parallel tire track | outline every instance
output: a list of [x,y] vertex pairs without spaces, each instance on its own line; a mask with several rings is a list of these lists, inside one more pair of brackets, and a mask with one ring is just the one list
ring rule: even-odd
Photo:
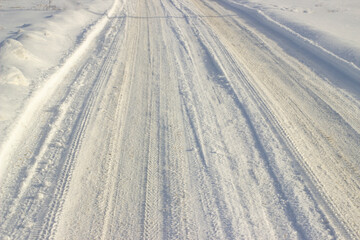
[[[95,77],[93,85],[89,89],[88,96],[84,98],[83,104],[80,108],[81,112],[75,122],[73,132],[73,137],[70,143],[71,148],[65,153],[63,155],[66,159],[63,167],[61,170],[61,174],[54,193],[53,199],[49,205],[49,209],[41,229],[39,236],[40,239],[46,239],[53,238],[55,233],[57,220],[62,210],[62,206],[65,200],[66,194],[68,192],[70,181],[71,183],[72,172],[76,164],[77,156],[81,147],[85,132],[91,115],[94,110],[93,106],[96,102],[100,90],[106,83],[111,71],[112,65],[114,61],[121,43],[119,40],[120,30],[113,38],[113,40],[108,50],[103,62],[100,66],[100,72]],[[115,21],[115,23],[122,25],[124,21]]]
[[[211,31],[212,38],[221,51],[222,55],[226,58],[231,67],[233,73],[235,73],[236,79],[240,80],[251,94],[249,94],[258,105],[259,108],[264,116],[271,124],[269,124],[274,132],[279,136],[279,138],[286,147],[290,154],[292,154],[297,161],[293,161],[298,165],[298,169],[302,169],[304,179],[308,187],[308,194],[311,194],[312,199],[317,201],[317,211],[323,216],[325,224],[328,220],[325,216],[324,211],[329,215],[330,215],[332,223],[336,225],[344,236],[350,237],[352,231],[346,227],[350,224],[339,223],[345,218],[340,217],[339,212],[333,203],[333,202],[323,190],[321,183],[313,173],[310,168],[303,159],[304,159],[288,135],[265,102],[265,100],[238,65],[238,63],[225,47],[216,35],[216,34]],[[211,44],[204,39],[198,30],[199,34],[199,40],[203,42],[202,44],[217,66],[225,74],[224,68],[218,59],[215,53],[212,52]],[[241,96],[228,80],[221,83],[223,87],[229,91],[237,99]],[[281,191],[281,185],[272,169],[272,163],[267,163],[268,168],[278,185],[277,189]],[[288,207],[291,218],[289,219],[296,219],[296,215],[289,204]],[[294,226],[296,226],[300,235],[303,231],[297,222],[293,222]],[[280,193],[280,196],[283,196],[283,202],[287,199],[285,193]],[[334,236],[336,234],[330,225],[328,227]]]

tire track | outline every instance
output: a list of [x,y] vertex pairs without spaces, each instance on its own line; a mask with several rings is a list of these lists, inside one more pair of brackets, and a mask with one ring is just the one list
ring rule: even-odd
[[[66,194],[71,177],[71,173],[76,158],[75,153],[81,145],[83,133],[86,127],[91,108],[95,100],[95,93],[104,82],[102,81],[97,82],[95,81],[93,86],[88,86],[95,91],[91,94],[89,93],[87,97],[83,98],[82,93],[85,89],[80,90],[75,88],[69,91],[69,97],[64,97],[64,105],[61,105],[62,113],[63,118],[60,116],[53,125],[57,128],[51,128],[52,133],[50,139],[58,138],[58,134],[63,134],[63,131],[59,131],[60,127],[65,124],[74,126],[71,132],[76,132],[76,134],[70,136],[69,144],[71,141],[73,147],[65,153],[63,147],[55,148],[51,147],[48,149],[41,150],[43,154],[42,155],[47,158],[52,156],[48,161],[53,164],[62,164],[62,160],[66,155],[70,155],[64,163],[59,181],[55,190],[55,200],[50,205],[50,209],[45,224],[49,228],[53,226],[57,212],[63,202],[64,195]],[[37,211],[36,209],[47,203],[31,202],[25,200],[27,205],[27,209],[37,207],[31,210],[32,215]],[[110,65],[108,60],[108,63],[104,62],[103,68],[95,78],[98,77],[102,78],[102,76],[107,74]],[[75,81],[79,82],[78,87],[82,85],[86,75],[82,72],[76,76]],[[72,120],[75,113],[73,106],[78,104],[78,109],[83,112],[74,120]],[[39,235],[35,233],[42,227],[36,226],[29,237],[38,239]],[[19,220],[23,221],[27,221],[23,214],[29,214],[29,211],[22,214],[17,214]],[[55,165],[49,168],[44,168],[47,172],[51,173],[54,167],[59,168]],[[88,71],[91,64],[87,63],[83,69],[84,71]],[[78,96],[74,95],[77,90],[81,93]],[[44,182],[42,180],[33,177],[40,182]],[[43,173],[41,178],[46,178]],[[80,99],[84,99],[82,105]],[[19,231],[14,233],[18,235]],[[81,79],[77,78],[81,75]],[[52,142],[52,140],[48,140],[48,142]],[[75,131],[77,127],[79,130]],[[47,143],[44,147],[47,147]],[[64,117],[68,114],[66,118]],[[55,170],[56,172],[60,170]]]
[[[220,193],[222,191],[211,172],[208,160],[209,158],[205,150],[203,137],[201,133],[202,129],[196,111],[190,102],[196,102],[192,95],[194,94],[191,89],[195,87],[189,85],[190,81],[182,81],[179,86],[179,90],[182,97],[183,112],[184,120],[187,124],[187,139],[191,139],[194,144],[190,155],[199,161],[196,164],[197,178],[202,189],[200,192],[200,198],[201,204],[206,212],[206,216],[207,220],[211,226],[207,233],[207,237],[221,239],[227,238],[232,239],[234,238],[233,233],[234,231],[232,227],[231,222],[228,218],[227,208],[225,203],[221,200]],[[171,21],[170,27],[177,38],[183,47],[186,53],[191,53],[190,49],[187,48],[186,41],[183,35],[180,31],[180,29],[174,21]],[[181,79],[189,79],[185,72],[181,71],[182,76]],[[177,58],[177,65],[181,66],[181,60]],[[199,78],[199,73],[195,73],[195,78]],[[180,7],[173,6],[178,12]],[[182,10],[180,15],[187,16]],[[190,20],[185,17],[185,20],[188,24]],[[194,61],[190,56],[190,58],[193,63]],[[172,0],[171,4],[175,4]]]
[[[192,203],[192,197],[190,192],[191,178],[187,156],[186,150],[186,141],[185,130],[186,120],[183,113],[181,96],[180,95],[179,79],[183,74],[182,70],[178,68],[181,60],[183,62],[187,60],[177,53],[178,45],[177,46],[178,38],[174,39],[174,32],[176,34],[173,18],[179,14],[172,13],[168,2],[160,0],[159,4],[162,10],[160,15],[169,16],[165,21],[161,21],[162,37],[162,41],[157,41],[158,48],[161,49],[159,61],[161,65],[159,74],[160,82],[160,93],[178,93],[176,94],[163,94],[160,98],[160,117],[161,115],[160,134],[161,144],[159,145],[162,167],[163,203],[163,224],[164,228],[163,235],[163,239],[176,238],[197,239],[196,227]],[[161,48],[163,44],[166,48]],[[185,42],[181,43],[185,46]]]
[[[40,233],[40,239],[50,239],[55,235],[56,227],[56,223],[61,213],[62,206],[64,202],[71,180],[73,170],[76,164],[76,161],[79,150],[82,146],[82,141],[84,137],[90,117],[94,109],[93,107],[98,97],[98,94],[100,90],[106,83],[111,73],[112,64],[114,63],[120,45],[119,36],[122,31],[118,31],[117,35],[115,36],[106,56],[104,62],[100,67],[100,71],[96,77],[94,84],[90,89],[89,94],[85,99],[83,106],[79,109],[83,109],[75,123],[74,128],[71,132],[75,133],[72,141],[70,150],[65,154],[66,158],[64,166],[61,171],[61,176],[57,184],[53,199],[49,206],[49,210],[46,217]],[[121,20],[120,24],[123,24]]]
[[[248,54],[241,55],[231,37],[245,29],[244,36],[238,39],[251,43],[257,36],[246,24],[226,13],[222,15],[215,2],[198,1],[156,0],[151,1],[137,0],[123,5],[100,33],[101,38],[90,47],[96,52],[87,54],[62,77],[67,78],[53,101],[45,105],[53,111],[41,120],[49,124],[43,131],[44,135],[39,142],[34,143],[36,151],[31,157],[32,167],[18,169],[23,186],[16,191],[5,191],[15,199],[2,213],[0,238],[21,239],[87,238],[156,239],[235,239],[258,238],[282,239],[293,238],[356,238],[350,219],[345,219],[336,199],[332,199],[323,183],[323,176],[318,176],[301,148],[281,116],[297,113],[296,117],[309,135],[314,134],[313,142],[321,144],[320,153],[337,145],[331,136],[317,128],[313,115],[304,111],[294,99],[287,100],[283,89],[271,91],[273,86],[256,78],[256,72],[250,72],[244,59],[252,60],[263,57],[268,67],[285,71],[273,76],[305,76],[300,65],[286,68],[286,61],[267,42],[255,41],[253,47],[267,52],[253,58]],[[294,84],[294,94],[309,96],[329,113],[336,114],[329,103],[308,85],[302,85],[300,79],[290,79]],[[349,180],[348,186],[359,187],[355,178],[345,178],[346,170],[339,165],[323,172],[330,175],[337,169],[341,170],[339,182]],[[289,114],[278,111],[281,106],[289,106]],[[280,99],[287,102],[282,105],[273,105]],[[38,140],[39,130],[35,130],[33,139]],[[335,163],[335,157],[328,162]],[[334,149],[334,154],[342,150]]]
[[[128,39],[130,38],[125,39],[125,42],[130,43],[129,52],[125,53],[129,55],[127,59],[128,59],[124,68],[123,79],[123,83],[121,86],[121,92],[117,104],[115,114],[115,128],[113,132],[117,134],[115,136],[111,141],[109,147],[110,151],[109,155],[111,156],[107,163],[109,164],[106,183],[105,185],[107,190],[104,195],[105,195],[103,204],[105,207],[105,213],[103,226],[102,230],[101,239],[107,239],[109,234],[111,235],[112,229],[112,223],[114,215],[115,207],[119,198],[117,188],[118,188],[119,164],[116,160],[117,155],[119,150],[117,144],[121,138],[123,133],[123,129],[125,120],[129,106],[129,92],[131,92],[131,81],[130,81],[133,77],[136,64],[135,63],[136,58],[137,54],[137,47],[139,40],[139,32],[140,28],[138,27],[135,35],[130,35],[135,38]],[[127,23],[125,30],[126,32],[127,26],[132,23]],[[116,173],[115,177],[112,172]]]
[[[265,102],[263,98],[252,84],[246,75],[241,71],[232,55],[227,50],[214,33],[211,33],[216,45],[220,47],[223,56],[225,56],[236,75],[236,79],[240,79],[247,89],[245,92],[250,92],[250,95],[258,105],[263,115],[272,124],[269,124],[274,132],[279,136],[279,139],[293,157],[298,165],[297,169],[302,169],[302,175],[305,179],[307,187],[306,189],[307,193],[313,201],[317,210],[324,220],[325,223],[333,236],[337,236],[333,228],[329,223],[327,218],[331,218],[332,223],[338,228],[343,235],[349,237],[350,230],[345,228],[349,224],[342,224],[338,223],[340,215],[336,214],[337,210],[334,211],[334,203],[323,192],[320,182],[306,164],[306,162],[293,143],[286,132],[279,123],[275,116]],[[278,189],[282,188],[280,183],[276,176],[275,171],[269,161],[267,162],[268,169],[273,173],[270,173],[275,181]],[[238,94],[228,81],[221,83],[225,89],[230,87],[230,94],[238,96]],[[287,208],[291,219],[296,219],[296,214],[289,204]],[[216,63],[220,63],[215,54],[211,52],[211,48],[204,46],[209,50],[207,50]],[[305,231],[295,222],[293,222],[300,233]],[[282,196],[284,202],[287,198],[285,192],[279,195]],[[205,42],[204,45],[210,46],[210,44]],[[218,66],[221,70],[225,67]],[[203,41],[206,41],[204,37],[202,37]],[[327,217],[323,212],[325,210]]]
[[[343,217],[339,215],[340,211],[334,206],[336,206],[327,193],[325,192],[320,180],[314,175],[311,169],[307,164],[303,157],[298,150],[283,127],[280,124],[260,93],[256,89],[250,81],[237,65],[236,61],[226,49],[222,47],[222,51],[233,67],[234,70],[238,70],[238,76],[242,76],[244,77],[239,77],[247,88],[253,97],[255,101],[259,103],[260,108],[265,117],[271,124],[269,125],[278,136],[282,143],[287,148],[289,152],[297,161],[293,162],[298,165],[296,168],[302,171],[302,175],[307,185],[306,192],[313,201],[319,214],[320,214],[331,233],[331,235],[336,236],[334,228],[330,225],[329,220],[340,232],[344,236],[348,238],[352,238],[356,236],[350,237],[352,233],[350,232],[356,232],[348,229],[349,223],[345,221]],[[213,38],[218,42],[217,46],[222,46],[220,41],[214,34]],[[312,122],[309,118],[306,120]],[[311,96],[315,96],[313,92]]]
[[[209,44],[202,35],[201,31],[193,24],[194,31],[207,55],[207,59],[212,59],[210,64],[209,71],[215,70],[216,75],[225,76],[225,77],[218,80],[217,84],[220,84],[233,98],[236,104],[243,113],[251,130],[260,154],[261,154],[269,174],[273,180],[281,202],[285,203],[285,209],[289,220],[297,231],[300,236],[305,237],[304,232],[296,217],[295,211],[287,200],[288,198],[284,191],[280,182],[275,172],[276,172],[266,155],[266,151],[261,142],[250,117],[246,112],[247,111],[242,105],[239,99],[239,95],[228,80],[230,78],[226,76],[224,68],[221,66],[220,62],[212,51],[212,47],[209,47]],[[226,57],[232,68],[231,72],[235,74],[234,78],[243,80],[246,86],[252,95],[252,96],[256,103],[259,99],[261,111],[267,119],[274,119],[273,114],[269,110],[260,96],[250,84],[243,72],[239,72],[239,68],[234,60],[215,35],[211,35],[211,39],[215,39],[215,43]],[[324,214],[318,209],[319,213],[324,217]],[[273,127],[278,126],[275,121]],[[197,15],[191,12],[190,15]],[[334,235],[334,231],[332,229],[332,235]],[[187,22],[191,23],[191,19]],[[331,228],[328,224],[328,228],[331,229]]]
[[[74,137],[71,132],[73,124],[80,123],[80,119],[75,116],[77,111],[81,111],[80,107],[86,106],[81,100],[92,100],[86,93],[88,87],[94,87],[92,81],[86,82],[85,78],[90,66],[96,67],[99,65],[91,58],[85,62],[82,58],[90,57],[83,50],[89,47],[100,30],[105,31],[107,19],[102,17],[84,41],[70,58],[59,71],[58,76],[54,76],[48,81],[52,82],[66,76],[72,80],[66,80],[70,87],[59,86],[56,84],[60,91],[64,91],[64,94],[56,93],[60,100],[53,107],[54,101],[41,107],[42,111],[51,105],[53,114],[48,114],[49,118],[43,117],[37,127],[46,120],[47,126],[40,132],[39,136],[34,136],[38,133],[34,130],[27,132],[33,138],[38,137],[36,146],[34,145],[34,153],[30,163],[30,167],[23,168],[23,172],[24,179],[21,179],[18,191],[14,197],[13,202],[9,205],[10,209],[1,225],[4,230],[4,237],[13,238],[38,238],[37,233],[39,229],[39,220],[41,221],[44,209],[40,211],[41,207],[48,204],[48,199],[45,193],[52,193],[53,189],[50,182],[45,179],[56,178],[59,170],[63,166],[66,172],[62,177],[55,192],[59,192],[59,187],[67,187],[63,184],[70,177],[69,170],[71,163],[64,163],[65,145],[70,143],[71,139],[75,138],[75,144],[80,145],[78,137]],[[31,103],[36,104],[39,96],[37,94]],[[32,109],[27,109],[26,113],[23,117],[31,114]],[[104,51],[97,57],[104,58]],[[100,43],[99,48],[106,45],[108,43]],[[81,68],[77,73],[73,70],[77,67]],[[79,63],[73,63],[74,59],[78,59]],[[80,126],[80,134],[83,130],[84,126]],[[115,9],[117,1],[115,1],[113,7]],[[43,95],[43,89],[38,93]],[[88,115],[86,108],[84,116]],[[94,80],[95,75],[89,78]],[[82,125],[86,123],[85,119]]]
[[[210,64],[209,70],[212,71],[215,69],[216,75],[225,76],[216,82],[218,84],[233,98],[236,105],[242,113],[246,120],[247,124],[251,131],[257,148],[260,155],[263,160],[269,175],[271,177],[281,203],[285,204],[285,209],[288,220],[299,235],[300,238],[306,238],[304,229],[302,227],[299,223],[295,211],[288,200],[289,199],[282,186],[281,181],[278,177],[274,168],[267,156],[266,151],[249,114],[245,106],[241,102],[242,97],[234,88],[229,80],[230,78],[222,65],[225,65],[219,61],[216,55],[212,50],[211,44],[207,42],[206,38],[203,36],[194,23],[193,27],[194,27],[201,45],[206,53],[207,59],[211,59],[209,64]],[[241,80],[246,88],[245,92],[250,92],[254,100],[258,105],[262,112],[265,113],[265,117],[269,120],[274,120],[274,116],[269,110],[260,96],[252,86],[247,78],[237,65],[233,58],[214,34],[211,39],[215,40],[215,44],[221,51],[226,58],[232,69],[231,73],[234,74],[234,78]],[[272,122],[271,126],[279,126],[276,122]]]

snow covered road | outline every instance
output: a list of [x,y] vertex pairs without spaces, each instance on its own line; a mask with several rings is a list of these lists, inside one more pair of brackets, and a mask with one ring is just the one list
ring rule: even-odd
[[318,57],[313,53],[265,26],[245,12],[234,8],[225,1],[181,0],[116,0],[113,6],[93,27],[82,43],[42,88],[37,90],[7,139],[0,148],[0,239],[333,239],[360,239],[360,87],[358,79]]

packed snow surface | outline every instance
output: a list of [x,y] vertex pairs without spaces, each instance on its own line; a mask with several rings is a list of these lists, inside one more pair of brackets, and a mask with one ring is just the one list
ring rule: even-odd
[[2,0],[0,7],[0,239],[334,239],[360,239],[360,137],[359,2],[352,0],[340,1],[226,0],[88,0],[48,1]]

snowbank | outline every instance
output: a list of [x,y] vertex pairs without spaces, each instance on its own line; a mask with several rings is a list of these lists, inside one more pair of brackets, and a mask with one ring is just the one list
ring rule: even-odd
[[271,0],[267,1],[261,0],[219,0],[219,2],[225,3],[232,7],[234,7],[259,21],[265,26],[270,28],[295,42],[300,46],[309,50],[336,68],[341,70],[352,78],[360,82],[360,40],[360,6],[360,2],[353,0],[346,0],[340,2],[336,0],[329,0],[325,2],[321,0],[317,1],[309,0],[300,1],[290,0]]
[[21,0],[17,1],[11,1],[1,2],[0,7],[0,145],[10,130],[11,125],[22,110],[24,106],[34,90],[40,88],[45,82],[47,76],[51,75],[62,62],[69,57],[71,53],[82,41],[87,29],[100,19],[104,12],[111,7],[113,0],[107,0],[103,1],[99,0],[61,1],[51,1],[51,5],[44,4],[43,0],[34,0],[30,1]]

